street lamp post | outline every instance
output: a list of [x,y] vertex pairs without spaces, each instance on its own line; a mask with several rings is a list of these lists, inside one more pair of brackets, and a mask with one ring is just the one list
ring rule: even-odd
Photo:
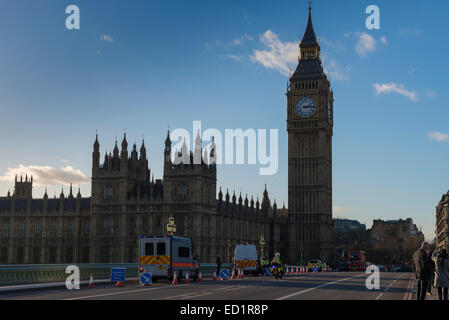
[[266,243],[265,240],[263,233],[260,236],[259,241],[261,249],[261,257],[265,256],[264,255],[264,247]]
[[173,236],[176,232],[176,227],[175,220],[172,214],[168,219],[167,228],[167,230],[168,234]]

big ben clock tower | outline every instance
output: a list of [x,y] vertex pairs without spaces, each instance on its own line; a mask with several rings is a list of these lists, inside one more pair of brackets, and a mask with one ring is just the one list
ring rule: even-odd
[[320,259],[329,263],[332,255],[333,239],[332,206],[332,147],[333,125],[333,94],[330,83],[323,70],[320,54],[320,46],[317,40],[312,23],[310,6],[307,26],[302,40],[300,44],[300,56],[296,70],[290,77],[286,95],[287,99],[288,162],[288,173],[289,263],[305,263],[312,259]]

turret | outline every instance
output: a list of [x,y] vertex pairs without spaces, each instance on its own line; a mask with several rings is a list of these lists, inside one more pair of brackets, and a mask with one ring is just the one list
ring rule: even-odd
[[15,184],[14,191],[13,195],[18,198],[25,198],[29,200],[33,199],[32,198],[32,176],[30,181],[28,181],[28,177],[27,174],[24,182],[22,176],[20,177],[20,181],[17,181],[17,175],[15,179]]
[[77,195],[76,200],[76,210],[78,214],[81,210],[81,205],[82,197],[80,192],[80,188],[79,186]]
[[99,168],[100,164],[100,150],[99,152],[100,145],[98,139],[98,134],[96,134],[96,138],[93,145],[92,162],[92,176],[95,176],[95,174]]
[[167,136],[165,141],[164,156],[164,172],[167,173],[171,168],[172,163],[171,158],[171,146],[170,133],[171,132],[167,131]]
[[63,185],[62,188],[60,196],[60,213],[63,213],[64,209],[64,202],[65,198],[63,189]]
[[221,185],[220,187],[219,194],[218,195],[220,203],[221,201],[222,203],[223,197],[223,195]]
[[120,157],[121,158],[120,165],[120,170],[122,174],[126,175],[128,170],[128,152],[127,147],[128,149],[128,144],[126,138],[126,133],[125,131],[121,146],[122,147]]
[[263,193],[262,208],[262,210],[266,211],[271,205],[271,203],[268,196],[268,192],[265,183],[265,189]]
[[118,159],[119,157],[119,149],[117,144],[117,140],[115,140],[115,146],[113,150],[113,157]]
[[216,147],[214,139],[214,137],[212,137],[212,142],[210,148],[210,154],[209,158],[210,162],[208,162],[212,165],[215,165],[217,162]]
[[137,167],[138,163],[138,154],[136,145],[134,142],[133,147],[131,154],[131,161],[133,169],[135,169]]
[[127,149],[128,145],[126,137],[126,131],[124,134],[124,138],[123,138],[121,146],[122,148],[121,153],[121,157],[122,159],[125,158],[127,159],[128,155],[128,151]]
[[70,183],[70,187],[69,194],[68,198],[71,199],[73,198],[72,185],[72,183]]
[[45,188],[45,192],[43,198],[43,212],[46,213],[48,209],[48,201],[47,186]]

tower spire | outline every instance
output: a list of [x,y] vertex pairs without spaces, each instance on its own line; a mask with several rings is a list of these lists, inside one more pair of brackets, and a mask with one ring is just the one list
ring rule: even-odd
[[311,1],[309,1],[309,10],[308,21],[304,35],[300,45],[301,48],[308,47],[319,46],[314,30],[312,21],[311,8]]

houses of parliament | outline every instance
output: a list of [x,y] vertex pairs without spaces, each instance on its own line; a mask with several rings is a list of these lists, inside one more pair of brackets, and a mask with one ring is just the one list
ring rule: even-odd
[[166,225],[170,216],[174,217],[178,235],[190,237],[202,262],[214,262],[219,255],[223,262],[231,262],[235,245],[245,243],[255,244],[260,252],[260,236],[264,236],[266,244],[264,248],[265,255],[272,257],[278,251],[286,262],[295,264],[318,258],[328,262],[332,254],[332,146],[333,124],[333,93],[321,63],[320,48],[313,28],[310,7],[308,21],[300,47],[300,57],[295,72],[290,76],[286,93],[287,100],[288,164],[288,210],[271,201],[266,185],[260,198],[219,189],[217,198],[217,167],[215,159],[215,147],[212,141],[209,153],[203,151],[200,136],[196,137],[193,152],[184,147],[178,152],[172,152],[170,134],[165,139],[163,177],[155,180],[149,166],[145,141],[141,143],[139,151],[135,143],[130,150],[125,133],[120,150],[116,140],[114,151],[101,157],[98,136],[94,140],[92,156],[91,197],[83,197],[79,190],[75,195],[71,186],[67,196],[62,190],[59,197],[49,198],[46,191],[41,199],[32,199],[33,177],[16,177],[13,193],[0,198],[0,264],[89,263],[120,263],[137,261],[137,236],[142,235],[161,235],[166,233]]

